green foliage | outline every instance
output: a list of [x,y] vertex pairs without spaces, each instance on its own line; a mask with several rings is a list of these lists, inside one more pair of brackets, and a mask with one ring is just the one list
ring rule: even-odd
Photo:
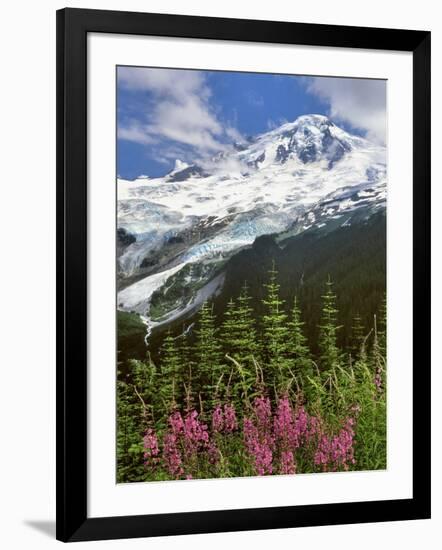
[[284,308],[284,301],[280,297],[280,286],[277,280],[277,273],[274,262],[269,273],[269,280],[264,285],[266,291],[266,295],[262,301],[265,307],[265,312],[262,318],[262,329],[264,356],[264,363],[267,365],[264,373],[266,383],[271,387],[275,387],[279,389],[287,390],[289,382],[293,377],[290,372],[290,364],[288,360],[288,353],[289,331],[287,323],[287,315]]
[[351,332],[351,337],[350,350],[352,358],[355,360],[359,358],[361,353],[362,348],[366,335],[364,326],[361,317],[358,312],[353,318],[353,322]]
[[221,347],[218,337],[218,330],[215,326],[215,317],[213,313],[212,306],[206,301],[202,306],[199,313],[198,326],[196,330],[196,339],[194,349],[194,357],[196,366],[194,373],[200,392],[206,400],[210,403],[216,400],[218,391],[223,383],[220,379],[223,374],[222,369],[222,360]]
[[[306,334],[308,328],[296,294],[288,312],[282,295],[277,271],[273,263],[260,300],[262,308],[257,315],[247,284],[243,286],[239,294],[228,302],[221,318],[217,318],[211,303],[205,302],[200,309],[192,339],[186,329],[179,336],[168,332],[163,339],[156,364],[148,357],[144,360],[129,360],[118,376],[117,395],[117,482],[172,479],[164,469],[149,469],[144,466],[143,437],[150,428],[160,437],[168,427],[168,417],[172,411],[198,409],[202,421],[210,425],[209,411],[216,405],[225,402],[234,403],[239,422],[250,413],[255,396],[268,395],[274,408],[280,395],[289,393],[293,402],[304,405],[309,414],[321,419],[328,433],[338,433],[346,419],[351,418],[355,421],[354,449],[355,463],[350,469],[386,469],[386,297],[368,327],[364,322],[365,315],[354,315],[347,349],[341,346],[338,339],[340,314],[332,281],[328,276],[322,298],[318,336],[317,353],[312,352]],[[213,435],[219,457],[216,464],[203,455],[196,457],[192,475],[199,478],[255,475],[241,436],[237,432],[224,436]],[[307,448],[299,455],[298,472],[318,471],[313,465],[314,448]]]
[[159,392],[165,411],[170,411],[174,409],[181,400],[182,382],[182,372],[183,364],[182,357],[176,343],[176,340],[169,331],[164,339],[161,351],[161,368],[160,372],[162,383]]
[[387,355],[387,307],[386,294],[384,293],[379,312],[378,335],[378,340],[380,351],[385,358]]
[[341,327],[337,325],[337,317],[338,311],[336,305],[336,296],[333,290],[333,284],[329,275],[326,285],[326,289],[322,298],[323,302],[319,336],[319,346],[320,354],[319,358],[324,372],[328,374],[334,369],[340,366],[341,355],[337,343],[337,332]]
[[305,323],[302,321],[300,308],[298,302],[297,296],[295,295],[290,319],[288,323],[289,331],[289,350],[293,365],[293,371],[296,377],[305,377],[313,374],[313,367],[310,350],[307,344],[307,339],[303,332]]
[[138,412],[133,400],[133,393],[127,384],[122,382],[118,382],[117,391],[117,482],[121,483],[138,480],[143,475],[141,436],[138,426],[139,417]]
[[118,360],[121,364],[133,358],[142,359],[145,357],[145,347],[144,340],[146,329],[138,314],[121,311],[117,311],[118,354]]
[[256,340],[256,334],[255,323],[252,314],[253,311],[249,304],[251,298],[248,294],[247,284],[245,284],[237,300],[231,299],[227,305],[221,329],[221,335],[223,347],[231,356],[242,364],[247,365],[251,363],[253,357],[258,359],[258,346]]

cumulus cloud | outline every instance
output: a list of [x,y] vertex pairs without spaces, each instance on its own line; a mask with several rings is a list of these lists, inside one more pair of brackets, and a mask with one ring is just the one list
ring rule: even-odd
[[119,126],[117,133],[118,138],[121,139],[138,143],[145,144],[150,144],[155,143],[155,140],[143,129],[142,125],[138,124],[132,121],[128,126]]
[[205,80],[204,74],[198,71],[128,67],[118,67],[118,83],[123,89],[135,91],[144,91],[149,93],[149,100],[143,115],[143,119],[132,120],[120,126],[118,134],[120,138],[144,144],[157,143],[163,139],[171,140],[179,144],[195,148],[202,155],[208,154],[222,150],[225,146],[225,138],[240,137],[234,128],[223,126],[210,106],[211,91]]
[[386,134],[386,81],[379,80],[321,77],[307,78],[307,91],[314,94],[329,105],[330,115],[333,119],[347,123],[355,128],[366,132],[368,138],[385,144]]

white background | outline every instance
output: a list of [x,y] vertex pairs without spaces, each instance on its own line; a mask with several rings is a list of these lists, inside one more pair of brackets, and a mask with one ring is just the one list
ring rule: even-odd
[[[2,477],[0,492],[0,543],[5,548],[49,548],[58,544],[53,540],[55,444],[54,440],[55,338],[55,9],[65,5],[54,0],[43,3],[24,1],[4,6],[2,12],[1,54],[0,123],[3,156],[1,165],[2,205],[0,234],[2,238],[2,375],[0,402],[0,470]],[[437,11],[438,3],[430,0],[394,2],[376,0],[366,3],[343,0],[317,0],[313,3],[278,1],[260,5],[256,0],[216,3],[193,0],[109,1],[103,3],[84,0],[69,6],[268,19],[295,20],[303,22],[428,29],[433,31],[433,206],[433,280],[440,281],[442,277],[442,220],[436,206],[442,202],[442,172],[438,159],[442,144],[440,131],[442,86],[442,19]],[[428,521],[313,528],[246,533],[205,535],[149,540],[150,548],[222,548],[227,545],[263,548],[273,545],[319,548],[372,548],[374,544],[382,548],[439,548],[442,532],[442,510],[440,457],[442,452],[441,401],[436,392],[442,383],[440,357],[435,354],[433,373],[433,464],[433,519]],[[101,547],[145,547],[146,540],[94,542]],[[434,315],[433,338],[438,342],[442,329],[440,315]],[[433,291],[433,311],[442,308],[440,284]]]

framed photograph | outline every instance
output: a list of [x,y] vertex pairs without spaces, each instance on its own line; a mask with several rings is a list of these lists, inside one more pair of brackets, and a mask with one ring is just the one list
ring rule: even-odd
[[72,541],[430,518],[430,32],[73,9],[57,11],[57,538]]

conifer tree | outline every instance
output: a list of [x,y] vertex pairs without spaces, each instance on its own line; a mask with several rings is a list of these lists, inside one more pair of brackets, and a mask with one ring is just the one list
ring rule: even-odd
[[322,369],[328,373],[340,364],[340,351],[337,344],[337,332],[341,327],[337,325],[337,316],[338,312],[336,304],[336,296],[333,290],[333,283],[328,276],[325,292],[322,298],[323,302],[322,307],[321,323],[319,326],[319,342],[320,358]]
[[253,356],[257,360],[258,352],[258,345],[256,339],[256,334],[255,323],[252,314],[252,309],[249,303],[251,298],[248,294],[247,284],[245,283],[236,302],[232,298],[227,305],[221,330],[222,341],[225,352],[227,353],[242,365],[246,366],[251,363]]
[[181,385],[182,379],[182,358],[174,338],[169,331],[163,341],[161,349],[161,365],[160,374],[161,378],[160,393],[164,408],[168,412],[174,408],[180,400]]
[[183,380],[186,376],[186,375],[192,367],[193,362],[192,355],[192,351],[189,340],[189,335],[191,327],[187,327],[187,329],[183,327],[183,332],[179,340],[179,352],[181,364],[181,373]]
[[293,362],[293,370],[297,375],[299,374],[304,375],[311,374],[312,366],[309,348],[307,344],[307,339],[303,332],[303,326],[306,324],[302,321],[301,312],[296,295],[295,295],[290,319],[288,323],[289,329],[289,340],[290,356]]
[[357,313],[353,318],[353,323],[351,329],[351,343],[350,348],[353,359],[358,359],[361,353],[361,349],[364,342],[365,336],[365,330],[363,325],[361,316]]
[[248,292],[247,282],[245,282],[241,290],[238,300],[239,328],[238,335],[239,339],[238,343],[238,347],[241,351],[243,362],[250,362],[252,358],[259,359],[259,346],[257,340],[257,336],[254,317],[253,319],[253,309],[250,304],[251,299],[252,299]]
[[213,313],[212,307],[206,300],[199,311],[198,322],[198,327],[195,332],[196,334],[196,339],[194,347],[195,366],[194,375],[205,398],[212,404],[216,396],[214,394],[216,386],[221,391],[222,385],[218,384],[220,376],[222,372],[221,348],[217,334],[218,331],[215,326],[215,317]]
[[227,304],[224,314],[223,321],[221,327],[221,339],[225,352],[227,353],[236,359],[238,359],[238,351],[236,344],[238,333],[238,326],[239,322],[238,317],[238,309],[233,298],[231,298]]
[[[121,482],[134,481],[139,479],[143,472],[142,461],[142,437],[148,421],[148,411],[146,407],[140,399],[140,394],[135,393],[136,385],[129,382],[128,376],[125,381],[119,380],[117,383],[117,479]],[[141,380],[137,378],[138,382]]]
[[284,301],[280,297],[280,286],[277,280],[277,272],[274,261],[272,267],[269,273],[269,281],[264,286],[266,290],[266,297],[262,300],[267,312],[262,316],[263,332],[263,337],[265,349],[266,369],[267,383],[270,387],[275,386],[279,388],[284,386],[291,377],[289,370],[289,364],[287,355],[288,349],[288,338],[289,332],[287,324],[287,315],[284,310]]

